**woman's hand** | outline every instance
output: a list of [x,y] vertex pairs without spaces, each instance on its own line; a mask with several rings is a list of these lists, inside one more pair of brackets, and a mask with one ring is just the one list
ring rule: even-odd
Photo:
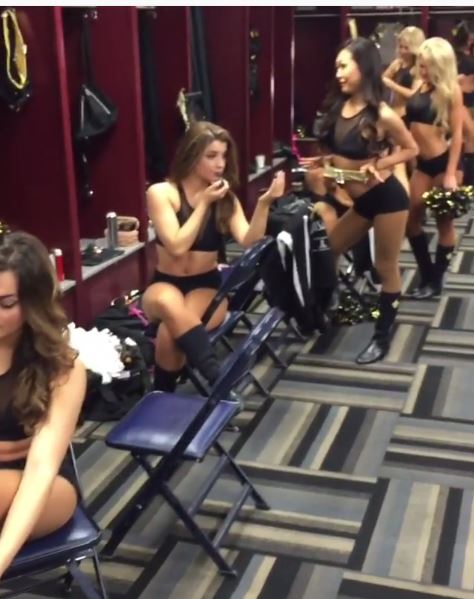
[[309,170],[317,168],[319,168],[322,164],[324,156],[315,156],[313,157],[301,157],[299,161],[300,166]]
[[264,194],[258,200],[270,205],[274,200],[284,195],[285,191],[285,172],[281,170],[276,172],[270,186]]
[[230,188],[229,183],[224,179],[220,179],[209,185],[205,190],[204,190],[197,195],[199,196],[198,201],[203,201],[206,205],[210,205],[215,202],[224,197],[228,192]]
[[457,188],[458,184],[457,179],[455,175],[451,175],[446,173],[444,176],[443,181],[443,188],[447,190],[453,190]]
[[363,165],[359,168],[360,172],[364,173],[370,178],[372,178],[382,183],[384,182],[384,179],[383,179],[373,163],[368,163]]

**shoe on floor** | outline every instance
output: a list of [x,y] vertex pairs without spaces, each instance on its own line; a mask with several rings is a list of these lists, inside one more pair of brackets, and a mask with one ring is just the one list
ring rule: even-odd
[[388,352],[390,344],[388,338],[381,338],[373,337],[369,344],[359,355],[356,359],[356,363],[362,365],[370,364],[379,361],[383,359]]

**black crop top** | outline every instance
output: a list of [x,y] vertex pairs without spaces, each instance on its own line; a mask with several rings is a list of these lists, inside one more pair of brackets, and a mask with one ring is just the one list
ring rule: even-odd
[[18,421],[13,412],[12,405],[12,397],[14,385],[14,378],[13,369],[11,369],[4,374],[0,376],[0,441],[13,441],[27,438],[22,425]]
[[[329,144],[333,153],[353,160],[364,160],[378,154],[383,148],[384,141],[371,142],[362,136],[361,129],[361,123],[367,113],[367,107],[352,117],[347,118],[339,114],[332,132],[329,136]],[[370,145],[376,145],[377,149],[370,149]]]
[[[207,219],[197,238],[191,247],[189,251],[198,251],[211,252],[218,251],[222,246],[223,238],[223,234],[218,231],[216,223],[216,202],[211,205]],[[180,207],[176,215],[181,227],[186,222],[193,210],[189,203],[181,186],[177,186],[180,198]],[[156,236],[155,241],[158,245],[163,245],[158,236]]]
[[401,86],[411,88],[413,81],[413,76],[411,72],[411,67],[401,67],[395,74],[393,78],[394,81]]
[[425,92],[417,91],[408,101],[406,105],[406,116],[408,123],[416,122],[426,124],[434,124],[437,114],[432,102],[431,93],[430,91]]

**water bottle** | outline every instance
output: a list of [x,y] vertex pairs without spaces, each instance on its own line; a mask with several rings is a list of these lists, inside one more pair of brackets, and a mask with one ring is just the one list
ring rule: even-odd
[[118,227],[117,216],[115,212],[109,212],[106,214],[107,238],[107,247],[113,249],[118,246]]

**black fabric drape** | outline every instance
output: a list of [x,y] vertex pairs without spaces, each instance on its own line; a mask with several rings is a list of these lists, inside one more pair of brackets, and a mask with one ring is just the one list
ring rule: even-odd
[[140,63],[142,86],[142,100],[145,138],[146,165],[147,177],[150,183],[160,180],[166,175],[167,170],[163,142],[163,137],[161,123],[161,114],[159,98],[159,80],[156,62],[154,58],[153,35],[153,15],[144,10],[139,12],[139,29]]
[[206,37],[202,7],[191,7],[191,29],[192,69],[192,79],[193,91],[201,91],[203,95],[203,107],[208,120],[214,121],[216,117],[215,112],[209,73],[207,56]]

